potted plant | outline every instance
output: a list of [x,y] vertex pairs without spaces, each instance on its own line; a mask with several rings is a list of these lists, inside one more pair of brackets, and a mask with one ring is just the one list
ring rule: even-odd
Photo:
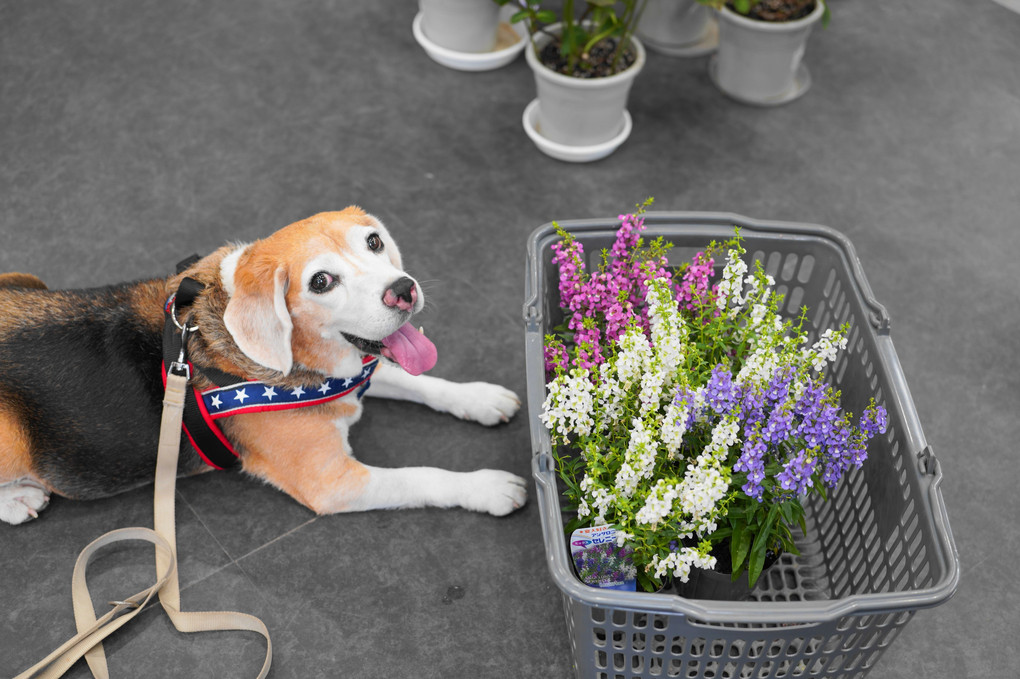
[[[631,130],[631,120],[625,108],[631,85],[645,64],[645,49],[633,35],[646,0],[586,0],[579,16],[575,15],[575,2],[565,0],[559,13],[542,7],[540,0],[513,0],[518,10],[510,20],[524,23],[530,38],[530,47],[524,51],[536,81],[537,97],[526,109],[523,122],[526,131],[543,152],[563,160],[583,162],[605,157],[625,141]],[[512,0],[495,0],[500,5],[506,4]]]
[[758,105],[779,105],[795,100],[807,91],[811,83],[810,75],[802,60],[808,38],[816,23],[828,24],[829,11],[825,0],[697,0],[718,10],[719,44],[717,52],[709,64],[710,77],[720,90],[741,102]]
[[502,67],[513,61],[524,48],[525,42],[522,30],[517,30],[508,23],[509,14],[490,0],[420,0],[419,11],[412,24],[412,32],[417,42],[434,61],[450,68],[463,71],[486,71]]
[[499,7],[487,0],[420,0],[420,23],[422,33],[432,42],[441,47],[461,53],[481,53],[491,51],[496,44],[499,19]]
[[[643,207],[623,217],[612,248],[603,252],[599,270],[586,272],[582,245],[561,229],[552,262],[559,270],[560,301],[568,319],[557,335],[546,336],[547,394],[540,418],[550,433],[567,503],[576,514],[566,527],[613,525],[619,545],[628,545],[640,588],[655,592],[668,576],[683,586],[699,571],[711,571],[728,561],[726,581],[744,580],[746,593],[765,568],[769,552],[798,554],[793,531],[806,531],[803,502],[809,493],[825,497],[849,469],[861,467],[867,456],[866,441],[886,428],[886,411],[872,401],[858,419],[840,409],[840,394],[825,382],[826,369],[846,345],[847,327],[825,329],[810,343],[805,325],[807,309],[795,320],[782,320],[774,280],[758,262],[748,268],[739,235],[722,244],[713,242],[675,271],[666,266],[670,245],[661,240],[643,243]],[[720,596],[680,588],[681,593],[694,599]],[[716,258],[726,259],[720,275],[716,269]]]
[[702,56],[715,51],[718,43],[718,27],[712,10],[695,0],[648,0],[636,31],[638,36],[647,48],[658,53],[676,57],[691,57]]

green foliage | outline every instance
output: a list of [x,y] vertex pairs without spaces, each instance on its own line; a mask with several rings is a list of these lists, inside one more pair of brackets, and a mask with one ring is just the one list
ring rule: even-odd
[[[561,55],[567,63],[567,69],[571,74],[576,69],[586,70],[593,66],[588,56],[593,47],[607,38],[617,39],[612,65],[612,74],[621,71],[621,57],[628,46],[647,0],[585,0],[583,9],[578,17],[573,0],[565,0],[559,13],[544,7],[541,0],[492,0],[501,6],[512,4],[520,9],[510,18],[513,23],[524,22],[531,38],[532,46],[538,52],[534,37],[541,32],[559,40]],[[548,30],[549,26],[557,23],[561,24],[558,38]]]
[[[745,16],[749,14],[754,6],[758,4],[759,0],[696,0],[701,4],[711,7],[718,10],[724,6],[728,6],[736,12]],[[831,12],[826,0],[816,0],[822,4],[824,10],[821,21],[822,27],[827,27],[831,17]]]

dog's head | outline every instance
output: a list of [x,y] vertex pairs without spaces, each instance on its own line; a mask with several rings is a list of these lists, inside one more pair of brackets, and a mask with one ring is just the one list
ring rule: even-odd
[[258,364],[288,374],[296,362],[313,370],[331,374],[341,357],[353,353],[351,348],[392,359],[413,375],[429,370],[436,362],[436,348],[407,321],[424,306],[424,295],[418,283],[403,271],[399,249],[381,221],[352,206],[340,212],[322,213],[284,228],[265,239],[239,248],[226,256],[219,269],[224,288],[230,296],[223,318],[226,328],[242,352]]

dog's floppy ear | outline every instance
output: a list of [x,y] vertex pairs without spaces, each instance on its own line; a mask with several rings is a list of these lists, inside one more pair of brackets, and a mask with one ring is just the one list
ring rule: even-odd
[[284,267],[268,270],[265,276],[261,276],[255,271],[239,265],[234,274],[234,288],[223,317],[226,328],[242,352],[257,363],[285,374],[289,373],[293,365],[291,342],[293,324],[286,302],[288,275]]

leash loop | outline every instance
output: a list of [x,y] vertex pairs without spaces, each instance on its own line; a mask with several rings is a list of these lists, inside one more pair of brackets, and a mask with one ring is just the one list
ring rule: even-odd
[[[182,330],[182,343],[178,360],[172,363],[166,377],[154,482],[154,529],[138,527],[118,529],[105,534],[86,547],[77,559],[72,579],[72,597],[77,634],[33,667],[18,675],[15,679],[55,679],[65,673],[83,656],[96,679],[106,679],[110,676],[102,641],[132,619],[156,596],[176,629],[182,633],[228,630],[256,632],[266,639],[266,655],[257,679],[264,679],[270,670],[272,657],[272,644],[267,627],[260,619],[246,614],[221,611],[196,612],[182,611],[177,566],[175,511],[175,488],[182,430],[182,421],[190,376],[185,354],[187,334],[196,330],[198,326],[181,326],[174,317],[174,323]],[[97,618],[85,579],[86,568],[94,553],[107,545],[128,540],[149,541],[155,548],[156,582],[149,588],[124,600],[109,601],[112,610]]]

